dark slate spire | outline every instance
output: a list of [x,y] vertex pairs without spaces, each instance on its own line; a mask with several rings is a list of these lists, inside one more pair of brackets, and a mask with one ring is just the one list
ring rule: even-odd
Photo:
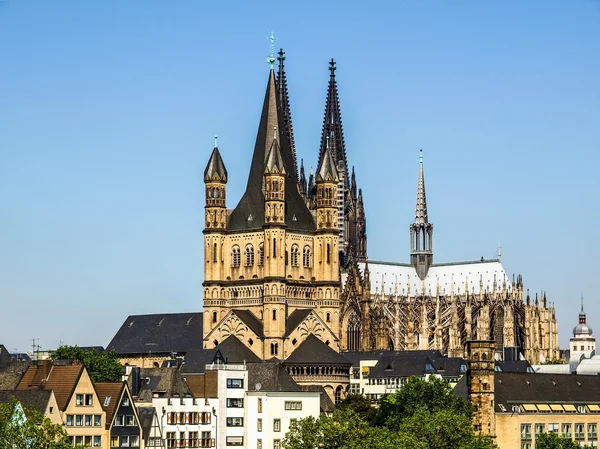
[[352,196],[353,199],[356,198],[357,192],[357,186],[355,172],[354,166],[352,167],[351,182],[351,187],[350,189]]
[[218,181],[227,182],[227,171],[224,164],[217,146],[217,138],[215,135],[215,144],[214,148],[204,172],[204,180],[207,181],[215,180]]
[[343,132],[342,121],[339,103],[339,99],[335,74],[336,66],[335,62],[332,58],[329,64],[330,76],[324,118],[319,157],[319,167],[324,156],[327,144],[327,138],[329,138],[329,144],[336,167],[340,168],[340,161],[343,165],[342,167],[343,173],[340,174],[344,177],[344,185],[347,190],[349,186],[348,167]]
[[297,178],[289,139],[287,134],[280,125],[284,123],[283,115],[273,68],[271,66],[255,145],[246,190],[243,196],[231,215],[228,222],[228,230],[256,230],[261,229],[264,222],[263,176],[268,155],[274,140],[273,129],[277,128],[277,139],[283,164],[286,172],[285,197],[286,214],[285,221],[288,230],[295,231],[315,231],[315,224],[312,215],[306,206],[297,188]]
[[280,149],[279,143],[277,139],[277,128],[274,131],[274,138],[267,159],[265,169],[265,173],[271,173],[284,174],[286,173],[283,160]]
[[418,184],[417,197],[415,217],[415,223],[424,224],[428,223],[428,219],[426,198],[424,177],[423,166],[423,159],[422,150],[420,150],[420,158]]
[[317,182],[321,182],[326,181],[338,183],[339,179],[338,172],[335,166],[331,151],[327,145],[323,158],[318,169],[316,178]]
[[284,51],[281,48],[278,54],[278,66],[277,84],[279,95],[279,100],[282,108],[283,116],[283,125],[290,144],[295,173],[297,173],[298,169],[295,144],[292,123],[291,111],[290,107],[286,76],[284,68],[284,63],[286,56]]
[[307,191],[307,181],[305,175],[304,165],[303,164],[303,160],[301,159],[300,169],[299,180],[299,190],[304,200],[306,201]]

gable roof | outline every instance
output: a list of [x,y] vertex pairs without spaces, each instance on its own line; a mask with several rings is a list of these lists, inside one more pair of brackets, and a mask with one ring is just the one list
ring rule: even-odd
[[247,365],[248,373],[248,391],[254,391],[279,392],[290,392],[303,391],[287,372],[280,362],[263,362],[261,363],[255,363]]
[[154,421],[156,414],[156,410],[154,407],[141,406],[137,407],[137,411],[140,423],[142,430],[142,439],[147,442],[150,434]]
[[294,351],[284,362],[285,365],[327,365],[348,366],[352,365],[349,361],[323,342],[313,334],[310,334]]
[[203,333],[203,313],[174,313],[168,314],[133,315],[127,318],[108,346],[106,350],[114,350],[119,354],[131,354],[168,353],[174,352],[183,353],[195,349],[202,349]]
[[570,374],[540,374],[495,372],[495,397],[497,411],[501,411],[499,404],[539,403],[576,403],[585,404],[589,403],[600,404],[600,376],[593,376]]
[[284,338],[288,337],[306,318],[312,311],[312,309],[297,309],[292,312],[287,319],[286,325],[286,329],[285,333]]
[[233,309],[232,312],[252,330],[258,337],[264,337],[263,330],[263,324],[251,311],[247,310]]
[[216,347],[212,349],[206,349],[190,351],[186,354],[184,362],[181,367],[181,373],[188,374],[200,374],[205,372],[205,366],[212,363],[217,352],[219,350],[227,363],[256,363],[262,361],[253,352],[234,335],[230,335]]
[[[124,382],[99,382],[94,384],[100,403],[103,409],[106,413],[106,428],[110,428],[115,413],[120,403],[122,394],[125,384]],[[108,403],[105,399],[109,398]]]
[[229,217],[227,229],[231,231],[254,230],[261,229],[265,222],[264,209],[263,178],[266,160],[274,139],[274,129],[276,129],[282,161],[286,172],[284,193],[285,197],[285,224],[289,231],[313,232],[316,228],[314,218],[300,195],[297,185],[297,177],[294,159],[288,133],[286,129],[283,108],[280,102],[273,69],[271,69],[269,76],[250,169],[246,190],[238,204]]
[[51,390],[0,390],[0,403],[10,403],[14,399],[20,402],[24,408],[32,408],[44,414],[52,397],[53,393]]
[[18,390],[40,390],[38,389],[53,390],[59,410],[65,410],[74,391],[85,368],[81,365],[50,365],[47,363],[42,363],[28,368],[17,387]]
[[428,374],[433,374],[437,372],[428,356],[405,357],[383,356],[369,372],[369,378],[405,378],[413,376],[422,376]]

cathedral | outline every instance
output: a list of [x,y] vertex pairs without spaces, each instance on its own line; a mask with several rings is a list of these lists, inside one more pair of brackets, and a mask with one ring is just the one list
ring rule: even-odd
[[213,348],[233,334],[260,358],[285,360],[304,342],[311,340],[335,352],[350,351],[436,349],[450,356],[465,357],[468,340],[494,340],[498,357],[515,359],[523,356],[533,363],[559,358],[558,333],[554,307],[548,304],[544,293],[532,300],[520,277],[509,279],[499,259],[434,264],[433,225],[429,220],[426,200],[423,155],[419,159],[415,220],[406,233],[410,240],[410,260],[406,263],[372,261],[368,259],[365,207],[354,169],[348,164],[343,131],[334,59],[329,62],[329,82],[316,171],[306,178],[303,161],[298,166],[284,62],[285,54],[281,49],[276,70],[273,54],[245,192],[233,210],[226,207],[227,170],[216,141],[204,173],[205,190],[204,269],[204,348]]

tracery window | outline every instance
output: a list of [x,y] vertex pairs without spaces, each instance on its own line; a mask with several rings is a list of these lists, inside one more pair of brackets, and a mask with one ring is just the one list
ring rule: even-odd
[[245,266],[249,267],[254,265],[254,250],[253,246],[254,245],[248,244],[245,249]]
[[241,259],[241,255],[239,246],[234,246],[232,249],[232,267],[240,267]]
[[299,249],[300,248],[296,245],[293,245],[291,249],[291,266],[294,267],[298,267]]
[[262,243],[260,244],[259,245],[259,259],[258,264],[259,266],[263,266],[264,264],[264,244]]
[[311,266],[310,261],[311,263],[311,250],[309,246],[305,246],[303,250],[303,265],[305,268],[309,268]]

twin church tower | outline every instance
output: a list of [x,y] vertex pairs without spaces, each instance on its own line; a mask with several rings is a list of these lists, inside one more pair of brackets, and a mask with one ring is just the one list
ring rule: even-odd
[[246,189],[234,210],[226,209],[226,188],[228,173],[216,143],[204,173],[206,189],[205,218],[204,323],[204,346],[211,349],[233,334],[259,357],[284,359],[311,334],[336,351],[340,350],[341,271],[352,260],[366,260],[366,222],[361,190],[357,190],[354,169],[350,176],[346,156],[335,73],[335,61],[330,62],[330,77],[317,171],[306,179],[303,163],[298,167],[284,64],[285,55],[282,49],[278,55],[277,75],[272,61]]

